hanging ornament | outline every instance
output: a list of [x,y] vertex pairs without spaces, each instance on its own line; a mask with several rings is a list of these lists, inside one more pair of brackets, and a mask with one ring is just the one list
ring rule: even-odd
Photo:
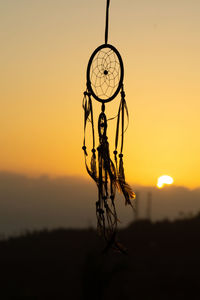
[[[107,243],[106,250],[111,247],[119,250],[123,252],[124,248],[116,241],[116,235],[117,225],[119,221],[117,215],[115,201],[116,190],[122,193],[126,203],[132,206],[131,199],[135,199],[135,194],[125,180],[125,176],[123,162],[124,126],[125,120],[125,115],[128,121],[128,110],[126,102],[123,82],[124,76],[124,68],[121,56],[117,49],[113,46],[107,43],[108,39],[108,30],[109,10],[110,0],[107,0],[105,38],[105,44],[99,46],[92,54],[88,62],[86,78],[87,77],[86,91],[84,93],[83,105],[84,113],[84,139],[82,148],[84,151],[86,168],[88,173],[96,183],[98,188],[98,199],[96,203],[97,229],[100,235],[104,237]],[[115,99],[120,92],[121,98],[118,111],[116,128],[114,156],[112,161],[110,154],[107,132],[107,118],[105,112],[105,104]],[[99,143],[97,149],[95,145],[95,132],[92,101],[94,99],[101,103],[101,112],[98,119],[98,131]],[[89,121],[91,125],[93,144],[91,160],[89,165],[87,159],[88,155],[86,145],[86,126]]]

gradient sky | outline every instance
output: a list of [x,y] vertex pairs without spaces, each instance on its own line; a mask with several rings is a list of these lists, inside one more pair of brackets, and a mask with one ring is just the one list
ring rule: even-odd
[[[104,42],[105,1],[83,0],[66,1],[68,0],[2,0],[0,4],[0,131],[0,170],[4,170],[31,175],[49,174],[53,176],[72,175],[87,177],[82,150],[83,126],[82,95],[85,88],[85,74],[88,60],[94,49]],[[125,69],[125,87],[130,116],[130,124],[125,136],[124,158],[128,181],[135,184],[148,185],[155,185],[159,175],[167,174],[173,177],[175,184],[191,188],[200,187],[200,140],[199,136],[200,122],[199,114],[200,108],[200,0],[194,0],[128,0],[111,0],[110,15],[109,42],[118,48],[124,61]],[[119,98],[108,104],[108,111],[117,111]],[[110,125],[111,141],[114,135],[115,120]],[[95,104],[96,113],[100,111],[100,105]]]

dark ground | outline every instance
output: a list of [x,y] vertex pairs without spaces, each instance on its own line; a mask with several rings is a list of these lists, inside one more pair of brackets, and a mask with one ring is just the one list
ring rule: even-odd
[[102,240],[96,235],[96,231],[91,229],[85,230],[59,230],[28,233],[23,236],[0,242],[0,270],[1,274],[0,289],[0,299],[4,300],[9,299],[70,299],[74,300],[79,299],[95,300],[106,299],[140,299],[152,300],[179,299],[200,299],[200,215],[191,219],[172,222],[165,221],[153,224],[148,221],[141,221],[133,224],[128,228],[119,232],[120,241],[128,247],[128,255],[111,252],[105,255],[101,254],[104,245]]

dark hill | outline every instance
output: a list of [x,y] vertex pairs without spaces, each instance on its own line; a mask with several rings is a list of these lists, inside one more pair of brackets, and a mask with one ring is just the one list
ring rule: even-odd
[[0,299],[70,299],[74,300],[79,299],[106,299],[139,299],[158,300],[173,299],[200,299],[200,216],[190,219],[172,222],[164,221],[153,224],[148,221],[142,221],[131,224],[127,229],[119,231],[119,239],[128,249],[128,255],[124,255],[110,251],[107,255],[100,254],[104,246],[102,240],[96,236],[96,231],[91,229],[85,230],[59,230],[28,233],[23,236],[12,238],[0,242],[0,254],[1,284]]

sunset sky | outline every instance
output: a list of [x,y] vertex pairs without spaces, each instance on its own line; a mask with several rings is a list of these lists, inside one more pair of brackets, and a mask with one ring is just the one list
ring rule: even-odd
[[[82,97],[86,82],[86,69],[89,58],[95,48],[104,43],[105,9],[106,1],[92,0],[27,0],[2,0],[0,4],[0,107],[0,170],[36,176],[44,174],[52,176],[77,176],[87,178],[82,150],[83,124]],[[128,181],[133,184],[155,186],[160,175],[166,174],[173,177],[175,185],[191,188],[200,187],[200,116],[200,0],[111,0],[110,12],[109,42],[118,48],[123,58],[125,70],[125,78],[124,82],[130,117],[130,124],[125,136],[124,160]],[[108,104],[108,112],[117,113],[119,98]],[[111,148],[114,136],[115,121],[109,123]],[[101,109],[98,103],[94,107],[97,115]]]

